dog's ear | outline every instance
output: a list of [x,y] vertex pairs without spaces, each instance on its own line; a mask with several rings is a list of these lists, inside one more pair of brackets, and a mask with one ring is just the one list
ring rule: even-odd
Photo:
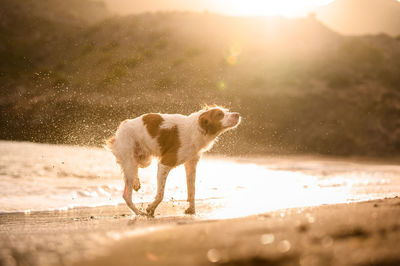
[[207,135],[207,134],[212,135],[216,133],[217,131],[216,127],[215,126],[212,122],[209,112],[206,112],[199,116],[199,123],[200,127],[204,130],[204,134]]
[[199,119],[199,123],[200,127],[204,130],[204,134],[207,135],[208,133],[209,120],[208,120],[206,116],[203,115],[205,114],[201,115]]

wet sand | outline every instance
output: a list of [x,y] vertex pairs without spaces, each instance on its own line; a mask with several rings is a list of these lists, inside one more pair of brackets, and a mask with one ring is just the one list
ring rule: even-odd
[[205,201],[197,201],[197,210],[200,216],[188,216],[182,215],[186,202],[166,202],[162,203],[155,218],[139,217],[132,216],[124,205],[116,206],[74,209],[66,211],[46,212],[39,212],[24,214],[0,214],[0,265],[215,265],[400,265],[400,198],[394,198],[347,204],[330,205],[282,210],[241,218],[217,220],[207,220],[206,215],[212,211],[212,203]]

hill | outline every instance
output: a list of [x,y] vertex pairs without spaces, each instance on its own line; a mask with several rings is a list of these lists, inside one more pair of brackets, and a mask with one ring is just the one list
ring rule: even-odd
[[[115,130],[120,121],[147,112],[189,113],[198,110],[204,104],[221,104],[242,113],[244,120],[241,126],[227,137],[222,137],[215,151],[236,154],[277,153],[317,153],[343,155],[391,155],[400,153],[399,113],[400,109],[400,41],[385,35],[354,37],[342,36],[327,28],[312,16],[303,19],[291,20],[279,18],[234,18],[205,13],[201,14],[184,12],[151,13],[127,16],[110,16],[104,6],[84,1],[71,2],[66,9],[54,7],[55,16],[50,6],[58,6],[60,0],[47,0],[33,1],[37,7],[35,12],[21,0],[2,0],[0,36],[5,44],[0,50],[0,138],[46,142],[98,145]],[[90,12],[104,15],[88,21]],[[76,16],[69,17],[70,10],[80,10]],[[83,14],[82,2],[88,8]],[[15,3],[19,5],[18,10],[11,8]]]
[[[310,4],[301,11],[305,14],[312,12],[316,13],[318,18],[326,25],[339,33],[348,35],[379,34],[383,33],[395,36],[400,35],[400,1],[396,0],[328,0],[324,1],[302,1]],[[193,0],[189,1],[175,0],[166,1],[162,0],[143,1],[137,0],[103,0],[112,12],[119,14],[135,14],[147,12],[181,10],[192,11],[199,11],[208,10],[211,12],[226,14],[230,12],[230,8],[226,6],[230,1],[218,1],[218,4],[213,1]],[[250,10],[257,6],[261,6],[258,1],[247,1]],[[319,2],[325,2],[329,4],[312,7]],[[233,3],[233,6],[239,6],[239,3]]]
[[333,29],[344,34],[350,35],[354,34],[358,35],[367,34],[377,34],[384,33],[396,36],[400,35],[400,2],[396,0],[336,0],[327,5],[317,8],[316,11],[318,18]]

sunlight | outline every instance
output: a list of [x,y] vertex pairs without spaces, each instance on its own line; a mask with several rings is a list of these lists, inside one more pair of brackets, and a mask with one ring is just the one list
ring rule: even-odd
[[215,3],[222,12],[229,15],[252,16],[256,15],[259,16],[276,16],[295,17],[304,16],[311,12],[314,7],[328,4],[335,0],[283,0],[279,1],[271,0],[251,0],[247,1],[235,0],[229,1],[222,1]]
[[[297,158],[281,159],[274,161],[263,160],[251,162],[242,162],[231,159],[214,156],[206,156],[200,162],[197,170],[196,187],[196,200],[205,207],[199,209],[198,217],[206,219],[219,219],[240,217],[289,208],[349,202],[396,196],[400,188],[400,182],[397,178],[400,172],[399,166],[357,164],[340,162],[327,162],[316,159],[309,161]],[[28,213],[40,210],[50,210],[65,211],[81,207],[112,206],[125,203],[122,198],[123,182],[119,169],[110,153],[104,149],[54,145],[2,142],[3,153],[0,154],[0,161],[6,162],[7,167],[3,169],[4,173],[0,173],[0,189],[4,192],[0,196],[0,212],[23,212]],[[185,206],[187,197],[185,171],[184,166],[172,170],[166,184],[164,202],[173,207],[163,215],[175,215],[183,212],[177,204],[174,208],[174,202],[182,201],[181,206]],[[142,209],[155,198],[157,184],[157,163],[155,159],[148,168],[138,170],[142,186],[139,193],[134,193],[133,201]],[[240,54],[240,46],[232,46],[231,51],[232,55]],[[43,154],[43,157],[38,157],[37,154]],[[101,169],[94,166],[101,165]]]

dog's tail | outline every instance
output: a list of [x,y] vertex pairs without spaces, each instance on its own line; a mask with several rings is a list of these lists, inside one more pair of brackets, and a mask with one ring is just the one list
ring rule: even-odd
[[115,141],[115,136],[111,136],[113,137],[108,138],[105,142],[104,148],[110,151],[113,151],[113,149]]

